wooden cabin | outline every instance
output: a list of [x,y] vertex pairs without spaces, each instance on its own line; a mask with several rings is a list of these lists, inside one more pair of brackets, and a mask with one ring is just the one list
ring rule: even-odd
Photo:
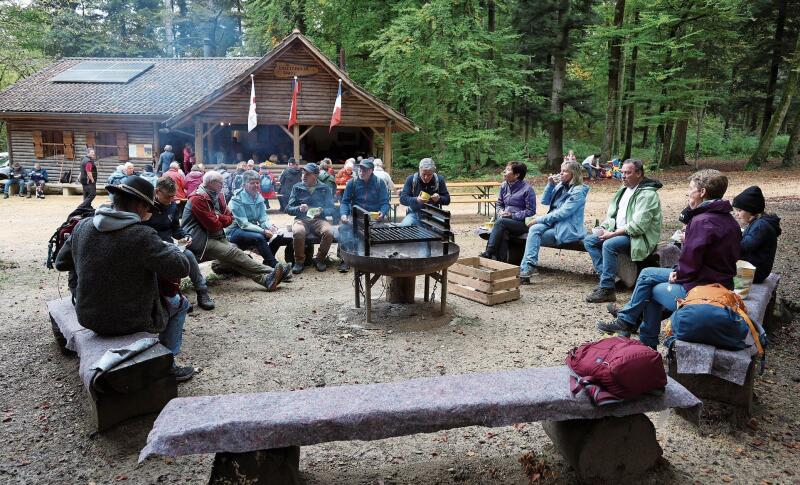
[[[198,163],[231,165],[255,155],[260,163],[275,153],[283,163],[289,157],[315,162],[327,156],[336,161],[358,155],[373,155],[383,159],[387,172],[392,170],[392,133],[417,131],[413,122],[354,83],[309,40],[296,30],[262,58],[167,58],[133,59],[65,58],[24,79],[0,93],[0,119],[6,122],[10,158],[29,169],[37,161],[47,168],[53,182],[69,169],[75,183],[79,164],[88,147],[96,148],[102,182],[120,164],[130,160],[140,169],[158,157],[165,145],[172,145],[178,161],[183,159],[182,147],[189,146]],[[252,78],[255,84],[258,126],[249,133],[247,124]],[[300,81],[296,123],[290,131],[288,126],[294,76]],[[328,132],[340,79],[342,83],[342,104],[341,123]]]

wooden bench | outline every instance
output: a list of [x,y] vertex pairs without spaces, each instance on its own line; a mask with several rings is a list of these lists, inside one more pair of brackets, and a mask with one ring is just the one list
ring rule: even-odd
[[173,355],[167,348],[158,343],[141,353],[124,361],[96,378],[92,366],[110,349],[125,347],[143,338],[157,338],[157,335],[141,332],[135,334],[109,337],[101,336],[79,324],[70,296],[62,299],[49,301],[47,305],[54,335],[62,353],[80,357],[79,374],[89,395],[92,417],[98,431],[103,431],[131,417],[158,412],[173,398],[177,396],[176,379],[169,373],[173,363]]
[[[670,348],[668,355],[669,376],[681,383],[694,394],[702,399],[724,404],[729,410],[726,417],[736,425],[741,426],[752,415],[753,388],[755,376],[760,363],[754,348],[737,351],[727,351],[708,345],[676,341]],[[771,319],[771,312],[774,307],[777,289],[781,276],[772,272],[761,284],[754,284],[744,300],[748,315],[755,324],[764,325]],[[702,373],[687,372],[680,367],[690,367],[679,359],[679,355],[691,359],[699,359],[705,354],[708,361],[708,354],[713,354],[709,367]]]
[[189,397],[172,400],[159,415],[138,458],[140,462],[153,455],[177,456],[204,453],[216,453],[210,483],[246,483],[299,484],[299,447],[332,441],[373,440],[472,426],[494,427],[546,420],[544,427],[558,449],[584,479],[618,481],[644,472],[658,462],[662,451],[656,439],[654,426],[643,413],[675,408],[699,409],[700,401],[671,378],[664,394],[615,405],[594,407],[584,393],[574,397],[569,392],[568,369],[556,367],[433,377],[378,384],[337,386],[294,391]]

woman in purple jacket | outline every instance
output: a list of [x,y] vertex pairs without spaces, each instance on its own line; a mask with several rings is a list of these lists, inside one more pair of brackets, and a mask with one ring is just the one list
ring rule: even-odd
[[637,322],[642,318],[638,329],[640,341],[654,349],[658,345],[662,310],[673,311],[677,309],[676,299],[684,298],[689,290],[695,286],[718,283],[732,290],[740,248],[741,232],[737,223],[731,214],[731,203],[722,199],[728,184],[727,177],[717,170],[707,169],[696,172],[691,176],[687,195],[689,210],[685,212],[687,217],[684,241],[676,268],[645,268],[640,274],[630,301],[618,311],[612,303],[608,307],[610,312],[616,316],[615,321],[598,323],[598,329],[604,332],[626,335],[636,331]]
[[507,260],[508,240],[509,236],[518,236],[528,232],[528,227],[525,222],[526,218],[536,214],[536,197],[533,187],[524,180],[527,173],[527,166],[523,163],[514,161],[508,163],[503,173],[504,181],[501,185],[497,203],[498,215],[500,216],[493,226],[485,251],[479,256],[503,261]]

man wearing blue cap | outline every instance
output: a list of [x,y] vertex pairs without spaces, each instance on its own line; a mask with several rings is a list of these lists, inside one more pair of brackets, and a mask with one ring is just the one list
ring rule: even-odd
[[315,260],[315,268],[321,272],[326,270],[325,260],[334,238],[331,223],[326,220],[326,216],[335,217],[336,213],[331,188],[326,184],[318,182],[319,168],[316,163],[307,163],[301,167],[302,171],[301,181],[292,187],[286,209],[287,214],[295,216],[292,227],[295,262],[291,273],[298,274],[304,270],[305,264],[305,240],[308,233],[317,234],[321,239]]

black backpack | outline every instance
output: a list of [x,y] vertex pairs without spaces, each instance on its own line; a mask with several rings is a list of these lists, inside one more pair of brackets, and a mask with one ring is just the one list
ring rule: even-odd
[[83,219],[93,217],[95,210],[92,208],[79,208],[70,213],[65,222],[61,224],[48,241],[48,254],[45,266],[49,269],[54,269],[54,263],[60,250],[63,246],[65,241],[72,233],[76,225]]

